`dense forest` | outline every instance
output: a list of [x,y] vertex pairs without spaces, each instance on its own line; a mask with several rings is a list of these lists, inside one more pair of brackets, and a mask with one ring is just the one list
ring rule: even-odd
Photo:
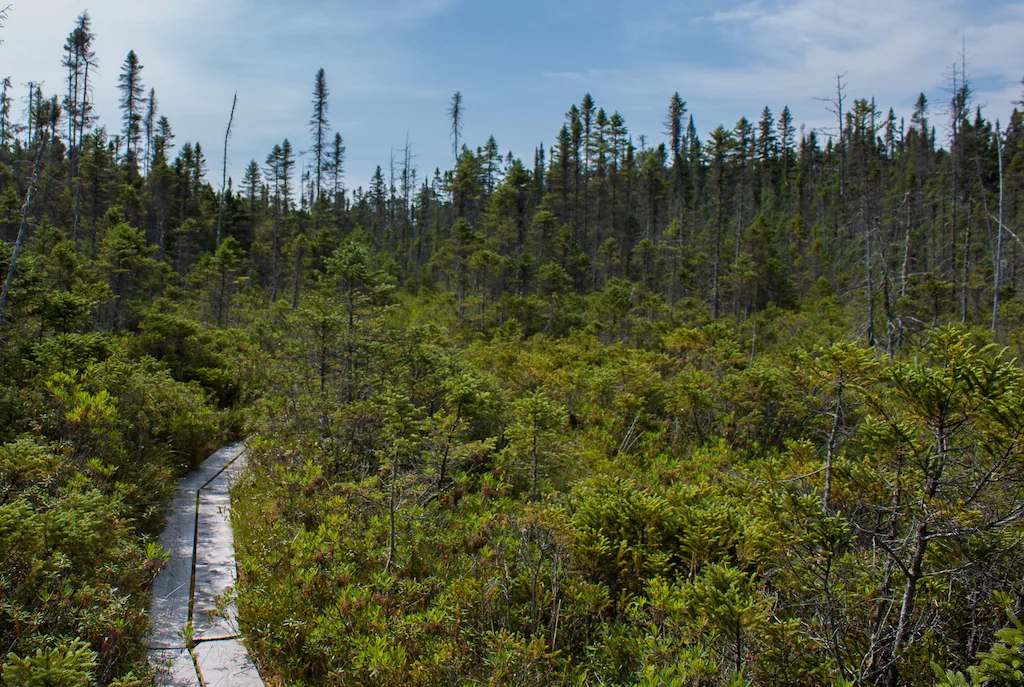
[[178,142],[134,51],[119,66],[121,122],[97,122],[92,99],[98,81],[92,20],[84,13],[73,23],[61,56],[67,79],[57,94],[29,84],[24,116],[10,78],[0,89],[0,680],[7,686],[150,685],[144,648],[148,586],[166,558],[156,541],[174,480],[228,438],[247,439],[251,464],[232,497],[241,578],[234,594],[247,644],[269,685],[627,685],[631,686],[1020,685],[1024,677],[1024,368],[1024,241],[1024,113],[1013,111],[1000,123],[974,102],[968,70],[955,70],[947,103],[918,98],[909,121],[834,82],[830,131],[800,129],[788,106],[703,131],[668,83],[663,138],[633,135],[623,117],[584,95],[526,162],[488,141],[465,141],[463,94],[450,101],[451,169],[422,172],[408,145],[354,190],[345,182],[345,138],[331,127],[327,73],[311,70],[309,140],[281,140],[234,183],[198,141]]

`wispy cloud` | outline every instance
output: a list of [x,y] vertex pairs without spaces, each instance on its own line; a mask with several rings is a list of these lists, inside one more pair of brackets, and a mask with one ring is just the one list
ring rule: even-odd
[[[693,51],[675,61],[666,60],[588,72],[585,81],[602,87],[609,98],[622,97],[636,103],[657,99],[664,101],[676,89],[690,101],[692,110],[727,120],[725,112],[749,115],[757,111],[739,112],[737,106],[768,102],[774,109],[789,104],[814,127],[828,117],[817,97],[830,95],[837,74],[843,74],[850,97],[876,97],[880,105],[906,110],[922,89],[942,98],[945,81],[966,44],[969,74],[983,86],[975,93],[977,102],[987,105],[989,116],[1007,118],[1014,96],[1006,84],[1018,83],[1024,64],[1024,5],[1017,3],[981,2],[966,0],[859,0],[757,0],[684,18],[668,14],[660,18],[660,30],[672,34],[680,45],[699,38],[704,53],[731,55],[730,59],[700,57]],[[636,51],[647,49],[648,35],[637,39]],[[709,128],[718,121],[704,120]]]
[[547,71],[541,73],[541,77],[549,79],[567,81],[581,81],[585,79],[587,75],[586,73],[575,71]]
[[717,11],[709,17],[698,16],[693,18],[693,23],[699,23],[707,21],[714,22],[723,22],[746,21],[754,20],[763,17],[766,11],[762,2],[758,1],[754,1],[729,9]]
[[[96,106],[101,122],[116,131],[119,119],[116,77],[127,52],[133,48],[143,62],[143,83],[156,89],[162,112],[168,116],[180,142],[202,140],[215,167],[221,163],[215,142],[222,136],[233,93],[238,90],[240,102],[230,157],[235,176],[251,157],[262,161],[270,147],[286,135],[304,148],[313,73],[323,65],[332,91],[332,121],[348,135],[355,121],[364,121],[366,130],[388,126],[401,131],[401,125],[392,121],[400,112],[392,104],[401,97],[408,102],[441,97],[436,85],[416,76],[422,61],[406,40],[424,23],[450,10],[457,0],[299,0],[282,4],[268,0],[179,0],[167,3],[127,3],[122,0],[89,0],[100,67],[94,74]],[[0,49],[0,76],[10,73],[15,83],[43,82],[47,94],[62,91],[61,48],[81,9],[81,0],[16,0]],[[378,130],[349,139],[350,168],[362,173],[386,151],[386,134]]]
[[[112,130],[118,127],[116,76],[127,51],[135,48],[145,66],[144,82],[154,87],[179,139],[204,142],[215,168],[232,95],[237,89],[240,101],[231,155],[235,176],[249,158],[264,159],[271,146],[287,135],[300,150],[306,146],[312,79],[316,68],[325,67],[332,92],[330,119],[348,140],[350,187],[366,182],[376,164],[386,161],[392,142],[402,146],[407,130],[425,169],[451,162],[445,115],[448,96],[458,88],[468,97],[467,143],[478,145],[492,132],[505,149],[528,157],[533,146],[554,136],[569,103],[591,90],[601,106],[624,113],[635,135],[661,136],[664,110],[673,91],[681,92],[702,131],[757,115],[766,103],[776,112],[785,104],[810,127],[827,126],[831,117],[817,97],[830,95],[836,73],[845,74],[849,97],[871,97],[905,115],[922,89],[936,105],[932,119],[940,124],[944,82],[965,40],[978,103],[985,105],[987,116],[1006,119],[1017,97],[1024,64],[1024,4],[1015,0],[647,0],[627,6],[613,0],[521,0],[516,3],[471,3],[466,0],[297,0],[181,0],[165,3],[89,0],[101,66],[95,81],[98,114]],[[11,75],[15,84],[44,80],[47,94],[62,91],[61,49],[84,0],[16,0],[0,46],[0,76]]]

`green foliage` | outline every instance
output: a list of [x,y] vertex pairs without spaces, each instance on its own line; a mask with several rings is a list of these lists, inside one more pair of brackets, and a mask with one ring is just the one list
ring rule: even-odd
[[511,407],[512,421],[506,430],[508,445],[500,458],[507,466],[507,472],[514,475],[525,474],[531,496],[535,498],[540,494],[540,480],[548,475],[553,468],[565,460],[560,439],[567,417],[565,411],[556,404],[540,389],[516,401]]
[[139,676],[130,669],[144,659],[140,641],[147,628],[147,590],[164,557],[153,541],[176,475],[195,464],[219,443],[223,421],[199,385],[178,382],[152,358],[133,359],[117,339],[98,333],[54,333],[46,338],[3,349],[0,360],[4,372],[0,390],[5,401],[0,438],[0,547],[4,571],[0,578],[0,641],[9,651],[3,670],[4,685],[141,685]]
[[999,687],[1018,687],[1024,684],[1024,625],[1015,616],[1011,616],[1011,626],[998,630],[995,635],[997,641],[989,651],[978,653],[978,664],[969,667],[967,674],[934,667],[939,687],[968,687],[988,685],[995,685]]
[[96,683],[92,672],[96,665],[96,653],[90,649],[86,643],[76,640],[67,645],[46,650],[38,649],[33,656],[22,659],[13,654],[9,655],[1,670],[4,683],[10,687],[90,687]]
[[[823,148],[813,131],[798,140],[790,108],[699,135],[678,95],[669,103],[669,146],[635,145],[625,120],[586,97],[570,109],[554,146],[528,167],[490,139],[481,147],[455,145],[453,167],[420,182],[408,164],[345,191],[338,138],[330,175],[334,191],[311,198],[288,140],[273,148],[265,175],[251,162],[241,192],[211,187],[201,145],[175,144],[166,118],[142,140],[141,116],[126,101],[125,140],[92,128],[88,93],[57,108],[37,90],[31,141],[5,120],[0,156],[0,261],[14,277],[0,330],[0,624],[5,684],[139,685],[147,587],[162,558],[153,541],[174,479],[230,434],[247,433],[253,466],[237,489],[234,514],[240,566],[238,604],[248,643],[273,681],[302,685],[930,685],[925,664],[941,665],[945,684],[1019,684],[1020,624],[1003,627],[1004,599],[1019,595],[1024,418],[1024,305],[1014,286],[1020,252],[994,254],[996,206],[1006,227],[1020,223],[1024,138],[1018,114],[1004,135],[967,106],[967,91],[956,95],[950,150],[937,149],[923,97],[905,131],[867,100],[853,100],[838,137]],[[35,186],[18,263],[10,266],[27,182]],[[68,136],[51,140],[63,112]]]
[[[876,679],[897,665],[901,684],[922,684],[910,667],[924,654],[955,657],[957,649],[928,641],[936,616],[953,633],[968,632],[969,600],[993,566],[1005,572],[1014,555],[997,547],[1019,532],[1016,520],[991,520],[1012,511],[1018,482],[1005,481],[1017,459],[1018,371],[995,349],[973,347],[963,330],[935,331],[918,358],[881,359],[854,345],[819,346],[810,352],[792,351],[781,320],[765,318],[763,347],[751,361],[743,335],[715,324],[676,330],[664,337],[665,354],[603,343],[595,336],[525,338],[516,323],[465,349],[430,327],[411,327],[396,310],[365,336],[387,364],[366,363],[360,397],[347,402],[342,388],[280,395],[294,404],[267,408],[274,430],[253,438],[253,471],[242,487],[235,519],[243,574],[239,609],[254,651],[286,679],[319,684],[453,684],[461,681],[547,683],[812,685]],[[928,497],[927,472],[939,465],[936,427],[947,426],[954,437],[938,488]],[[924,523],[935,535],[915,568],[914,534]],[[974,622],[989,622],[992,604],[976,595]],[[832,446],[831,506],[824,508],[825,466]],[[276,408],[301,407],[314,398],[307,414],[281,420]],[[902,622],[899,611],[907,588],[914,589]],[[284,366],[300,380],[309,366]],[[903,487],[895,507],[889,484]],[[881,631],[889,644],[871,644]],[[305,336],[299,323],[288,336]],[[412,300],[402,308],[428,307]]]

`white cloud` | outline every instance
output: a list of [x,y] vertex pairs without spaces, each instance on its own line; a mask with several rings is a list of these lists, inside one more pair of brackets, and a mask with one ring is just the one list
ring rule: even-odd
[[[757,115],[766,103],[776,112],[788,104],[799,122],[828,127],[830,116],[817,96],[829,97],[836,73],[845,73],[849,97],[876,97],[878,105],[907,115],[919,91],[926,91],[933,103],[932,121],[940,123],[944,80],[966,39],[977,98],[990,118],[1008,119],[1024,67],[1024,3],[999,0],[647,0],[626,8],[609,0],[594,2],[588,14],[577,17],[568,3],[537,10],[525,3],[522,12],[537,14],[539,39],[487,24],[487,13],[458,9],[457,0],[295,0],[284,4],[265,0],[177,0],[168,4],[119,0],[11,0],[15,5],[1,37],[0,76],[11,75],[22,98],[24,81],[44,81],[47,94],[62,91],[61,47],[86,1],[93,19],[100,62],[96,95],[101,124],[118,129],[116,78],[126,52],[134,48],[145,66],[144,83],[153,86],[180,142],[201,140],[214,170],[220,165],[220,146],[233,92],[238,90],[240,102],[231,154],[235,179],[250,157],[262,162],[272,145],[287,135],[300,150],[306,147],[310,95],[314,70],[323,65],[332,91],[330,119],[348,140],[350,187],[365,183],[376,164],[386,162],[392,140],[400,147],[408,129],[426,170],[448,162],[447,96],[457,88],[468,95],[472,142],[493,132],[502,144],[527,157],[536,141],[552,139],[568,104],[589,89],[603,107],[624,112],[635,135],[661,136],[664,110],[673,91],[681,92],[702,131]],[[451,60],[474,61],[472,52],[442,59],[432,34],[442,16],[452,35],[493,36],[493,44],[483,48],[504,57],[507,64],[473,70]],[[555,32],[569,26],[592,39],[583,48],[554,41]],[[543,52],[531,77],[518,64],[523,52],[540,46]]]
[[[62,47],[86,1],[93,23],[100,69],[92,74],[97,115],[112,134],[119,128],[117,76],[127,51],[134,49],[143,65],[143,83],[156,89],[161,112],[169,118],[178,141],[202,141],[211,170],[220,168],[221,144],[233,93],[238,90],[239,104],[228,167],[236,180],[250,157],[262,161],[273,144],[288,136],[299,150],[305,148],[313,75],[319,66],[325,67],[332,92],[332,120],[338,128],[346,127],[358,117],[371,119],[370,129],[387,119],[374,113],[399,96],[413,101],[441,97],[436,88],[411,76],[418,59],[403,44],[403,37],[424,21],[450,8],[456,0],[302,0],[282,4],[263,0],[177,0],[167,3],[114,0],[15,0],[0,46],[0,77],[10,75],[22,100],[25,81],[42,82],[45,95],[63,92]],[[372,160],[383,159],[380,143],[372,144],[373,136],[350,136],[347,129],[350,168],[362,176]]]
[[765,10],[762,2],[755,0],[754,2],[750,2],[731,9],[717,11],[709,17],[696,17],[693,19],[694,23],[699,23],[703,21],[720,22],[728,22],[759,19],[765,15]]
[[[975,91],[975,101],[985,105],[988,117],[1006,119],[1019,92],[1014,89],[1024,68],[1024,4],[983,3],[969,0],[775,0],[771,2],[757,0],[662,26],[662,32],[675,31],[681,46],[688,45],[687,36],[710,35],[720,43],[710,59],[693,51],[677,60],[590,72],[588,80],[605,88],[609,99],[624,97],[636,103],[657,99],[667,104],[668,95],[677,89],[690,102],[691,110],[725,119],[726,113],[756,115],[760,108],[756,103],[768,103],[777,110],[787,103],[812,126],[828,123],[824,105],[814,99],[832,95],[836,74],[844,74],[848,97],[876,97],[879,107],[895,106],[899,112],[906,112],[919,92],[928,92],[935,107],[932,120],[937,119],[945,83],[965,41],[968,55],[968,74],[985,86]],[[703,120],[708,129],[718,122]]]

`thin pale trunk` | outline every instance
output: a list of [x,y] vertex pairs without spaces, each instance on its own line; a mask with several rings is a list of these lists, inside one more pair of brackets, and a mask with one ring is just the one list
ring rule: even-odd
[[840,380],[837,386],[837,395],[832,418],[832,424],[829,435],[827,448],[824,491],[823,498],[823,510],[826,514],[830,512],[833,475],[833,468],[835,455],[838,444],[839,423],[842,416],[842,398],[845,384]]
[[903,253],[903,259],[901,271],[900,298],[904,298],[906,294],[908,275],[910,248],[911,231],[910,218],[911,210],[908,206],[908,219],[905,231]]
[[75,188],[74,192],[75,200],[72,234],[72,240],[77,250],[78,244],[78,232],[80,212],[81,184],[79,176],[79,170],[82,142],[84,138],[84,123],[86,116],[85,108],[87,103],[88,73],[89,63],[88,56],[84,61],[84,68],[82,80],[82,110],[78,110],[78,69],[76,65],[75,84],[75,94],[74,107],[76,111],[69,116],[69,124],[73,132],[78,131],[72,137],[71,175]]
[[890,687],[896,687],[899,683],[898,661],[900,653],[904,647],[909,630],[909,626],[914,607],[917,583],[921,580],[923,563],[927,547],[927,539],[928,529],[926,524],[920,524],[915,537],[915,549],[904,588],[898,624],[893,646],[893,665],[890,675]]
[[158,238],[157,259],[162,259],[166,251],[166,217],[167,213],[166,206],[166,201],[161,190],[158,208]]
[[348,306],[347,310],[348,318],[348,326],[346,346],[346,398],[347,402],[351,402],[354,397],[354,379],[356,340],[355,327],[355,284],[349,284],[348,289]]
[[220,286],[218,298],[217,319],[218,328],[223,326],[224,308],[225,295],[227,279],[227,273],[225,269],[221,274]]
[[293,290],[292,294],[291,307],[293,310],[297,308],[298,304],[300,291],[301,265],[303,254],[302,246],[300,245],[297,249],[294,266],[293,277]]
[[996,134],[998,153],[999,175],[999,209],[996,253],[994,263],[994,286],[991,330],[996,333],[998,324],[999,291],[1000,287],[1004,209],[1004,173],[1003,148],[1000,128],[1000,124],[996,122]]
[[889,285],[890,279],[886,257],[883,252],[881,263],[882,269],[882,277],[883,299],[886,313],[887,331],[887,353],[891,356],[894,352],[901,336],[901,326],[897,323],[893,308]]
[[970,267],[970,245],[972,224],[972,220],[969,215],[965,232],[964,239],[963,266],[961,284],[961,323],[966,325],[968,306],[968,278]]
[[535,426],[534,429],[532,439],[532,447],[531,451],[532,463],[532,478],[531,493],[535,499],[538,495],[539,467],[539,458],[537,436],[537,430]]
[[444,487],[446,480],[450,451],[454,437],[456,428],[460,422],[461,412],[461,406],[456,408],[456,414],[452,428],[447,437],[442,458],[437,487],[440,491]]
[[7,301],[14,278],[18,257],[28,225],[28,217],[31,210],[32,200],[38,179],[39,166],[45,145],[45,139],[39,148],[33,168],[33,174],[26,194],[26,198],[22,208],[22,215],[16,240],[10,260],[7,277],[0,295],[0,327],[2,325],[6,310]]
[[[927,519],[917,525],[914,542],[914,552],[908,568],[898,623],[894,639],[892,654],[893,664],[889,677],[890,687],[896,687],[899,681],[898,660],[910,633],[910,624],[915,605],[917,584],[923,578],[923,564],[928,545],[929,528]],[[926,504],[934,497],[937,490],[941,473],[947,462],[948,449],[946,429],[940,424],[937,432],[938,438],[935,462],[930,465],[924,491],[924,497],[920,504],[922,512],[927,513]]]
[[34,90],[35,86],[34,82],[29,82],[28,85],[29,93],[27,123],[27,142],[26,147],[31,147],[33,139],[33,116]]
[[275,302],[278,294],[279,274],[278,244],[279,224],[278,212],[275,204],[275,208],[273,222],[272,251],[272,280],[271,303]]
[[231,133],[237,104],[238,100],[236,91],[234,96],[228,125],[226,130],[223,153],[222,178],[222,184],[219,202],[218,217],[216,239],[216,247],[219,247],[221,242],[223,214],[224,198],[227,186],[227,176],[228,146]]
[[713,280],[713,318],[718,319],[720,312],[720,277],[721,243],[723,230],[723,172],[720,167],[719,172],[719,178],[716,185],[717,193],[717,211],[714,253]]
[[[733,269],[737,270],[741,254],[744,203],[745,197],[745,174],[741,171],[741,181],[739,191],[739,199],[737,207],[736,243],[734,249],[734,258]],[[739,310],[740,287],[738,285],[733,291],[732,306],[733,316],[737,315]]]
[[397,491],[396,484],[398,465],[398,456],[397,453],[393,456],[389,492],[389,549],[387,561],[384,569],[386,573],[390,568],[395,556],[396,546],[396,499]]
[[871,252],[870,230],[866,230],[865,235],[865,264],[867,275],[867,298],[868,302],[867,329],[867,342],[869,346],[874,347],[876,342],[874,331],[874,320],[873,273],[872,267]]

